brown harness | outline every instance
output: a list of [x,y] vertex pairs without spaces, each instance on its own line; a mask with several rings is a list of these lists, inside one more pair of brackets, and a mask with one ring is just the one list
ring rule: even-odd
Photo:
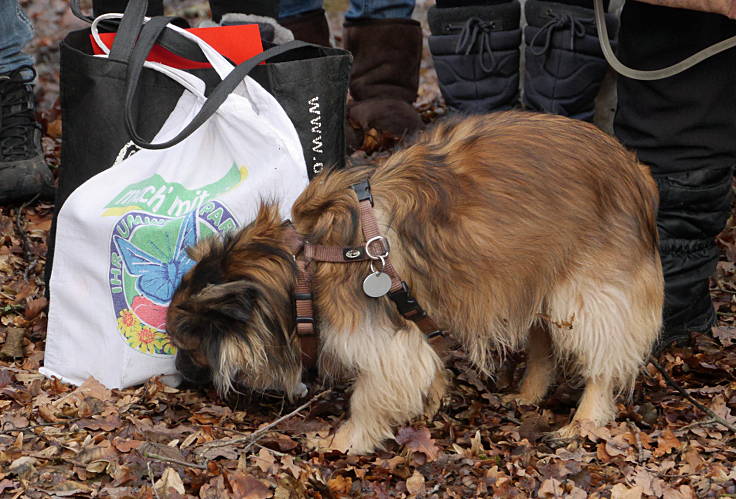
[[388,241],[380,234],[376,217],[373,208],[373,202],[369,182],[366,180],[351,186],[358,198],[361,227],[366,242],[364,246],[348,247],[314,245],[304,240],[291,225],[293,232],[292,251],[296,258],[297,278],[295,293],[296,323],[296,330],[301,342],[303,364],[309,368],[315,367],[318,355],[319,339],[313,306],[311,262],[347,263],[371,260],[373,270],[373,262],[382,262],[381,271],[374,271],[375,274],[384,273],[390,277],[390,288],[386,294],[395,304],[400,314],[405,318],[415,323],[423,333],[440,358],[444,359],[450,349],[449,341],[446,335],[425,312],[410,292],[407,283],[401,279],[390,261]]

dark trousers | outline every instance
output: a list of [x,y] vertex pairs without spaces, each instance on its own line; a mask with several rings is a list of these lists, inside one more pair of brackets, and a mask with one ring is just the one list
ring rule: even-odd
[[[266,16],[275,18],[278,17],[279,8],[279,4],[278,0],[210,0],[210,5],[214,22],[219,22],[222,16],[227,13],[234,12],[238,12]],[[93,8],[95,16],[105,13],[114,12],[122,12],[127,4],[127,0],[93,0]],[[149,0],[147,14],[150,16],[163,15],[163,0]]]
[[[676,76],[656,81],[641,81],[618,77],[618,110],[614,122],[615,133],[626,146],[636,151],[641,161],[649,165],[660,190],[658,221],[661,254],[665,277],[665,336],[679,336],[688,331],[703,331],[711,326],[715,318],[708,291],[708,279],[714,271],[719,255],[714,238],[724,227],[731,210],[731,183],[736,156],[736,50],[731,49]],[[655,6],[634,1],[627,2],[622,14],[619,38],[619,56],[624,64],[640,69],[656,69],[678,62],[698,50],[736,34],[736,22],[719,15]]]

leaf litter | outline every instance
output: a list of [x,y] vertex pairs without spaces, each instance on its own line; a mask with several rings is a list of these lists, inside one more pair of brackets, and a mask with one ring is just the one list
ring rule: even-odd
[[[0,207],[0,497],[206,498],[475,497],[548,497],[675,498],[736,496],[735,436],[669,387],[652,364],[643,369],[631,400],[620,401],[618,421],[602,429],[583,424],[581,439],[557,447],[547,442],[545,433],[567,423],[579,392],[560,382],[540,406],[503,406],[500,398],[522,374],[523,354],[510,359],[494,379],[486,379],[473,370],[463,352],[455,352],[447,366],[453,382],[439,414],[397,429],[396,439],[372,456],[352,456],[318,450],[319,444],[344,418],[349,396],[341,386],[297,412],[280,399],[255,396],[232,405],[219,400],[212,390],[173,389],[154,377],[141,387],[110,391],[93,378],[76,388],[38,375],[45,345],[46,303],[43,270],[54,205],[38,201]],[[688,393],[730,424],[736,423],[736,231],[733,217],[717,240],[723,253],[711,286],[719,320],[711,335],[694,335],[690,345],[670,349],[657,360]],[[38,34],[32,45],[39,75],[36,90],[47,161],[54,171],[59,164],[62,126],[58,95],[58,42],[67,31],[83,26],[70,15],[65,0],[22,0]],[[422,68],[421,110],[427,122],[445,114],[427,53]],[[380,161],[387,153],[372,150],[393,146],[393,138],[370,135],[366,148],[355,155]],[[208,12],[206,2],[186,0],[174,12],[194,20]]]

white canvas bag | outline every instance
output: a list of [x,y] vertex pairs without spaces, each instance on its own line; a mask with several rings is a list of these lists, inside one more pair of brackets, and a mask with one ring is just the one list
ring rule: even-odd
[[[297,131],[277,101],[255,81],[247,77],[209,120],[183,141],[165,150],[142,149],[87,181],[72,193],[59,212],[54,263],[50,283],[50,308],[43,374],[77,385],[92,375],[109,388],[122,388],[138,384],[155,375],[175,375],[175,349],[165,332],[166,307],[182,275],[194,264],[184,250],[206,236],[230,231],[253,220],[261,199],[280,199],[282,216],[288,216],[293,201],[309,182]],[[189,73],[148,61],[145,66],[167,74],[187,89],[155,138],[155,143],[171,139],[194,117],[206,99],[203,82]],[[201,39],[172,25],[168,25],[198,44],[223,80],[234,67]]]

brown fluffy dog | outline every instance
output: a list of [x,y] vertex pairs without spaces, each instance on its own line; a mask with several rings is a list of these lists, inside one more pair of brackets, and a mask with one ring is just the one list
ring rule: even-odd
[[[380,229],[390,242],[392,263],[434,322],[460,340],[479,370],[492,371],[491,350],[507,352],[527,346],[528,367],[515,400],[536,404],[544,396],[560,365],[573,366],[586,384],[573,422],[559,431],[562,436],[574,435],[577,421],[590,420],[601,426],[615,418],[615,395],[629,391],[660,329],[664,288],[655,227],[657,189],[646,168],[612,138],[587,123],[550,115],[510,112],[443,122],[375,169],[361,167],[328,173],[315,178],[292,207],[294,227],[312,244],[358,246],[363,244],[356,196],[349,186],[369,177]],[[237,382],[256,389],[279,388],[291,395],[298,393],[302,368],[294,316],[295,263],[276,205],[265,203],[253,224],[222,239],[209,239],[191,251],[198,263],[184,278],[168,311],[169,334],[182,351],[178,363],[187,378],[201,379],[209,365],[217,389],[227,393]],[[321,337],[320,367],[326,376],[346,375],[354,377],[349,419],[336,433],[331,446],[356,453],[369,453],[393,436],[392,427],[437,409],[445,389],[444,366],[415,325],[402,318],[389,298],[368,298],[360,285],[369,272],[369,263],[315,263],[314,290]]]

